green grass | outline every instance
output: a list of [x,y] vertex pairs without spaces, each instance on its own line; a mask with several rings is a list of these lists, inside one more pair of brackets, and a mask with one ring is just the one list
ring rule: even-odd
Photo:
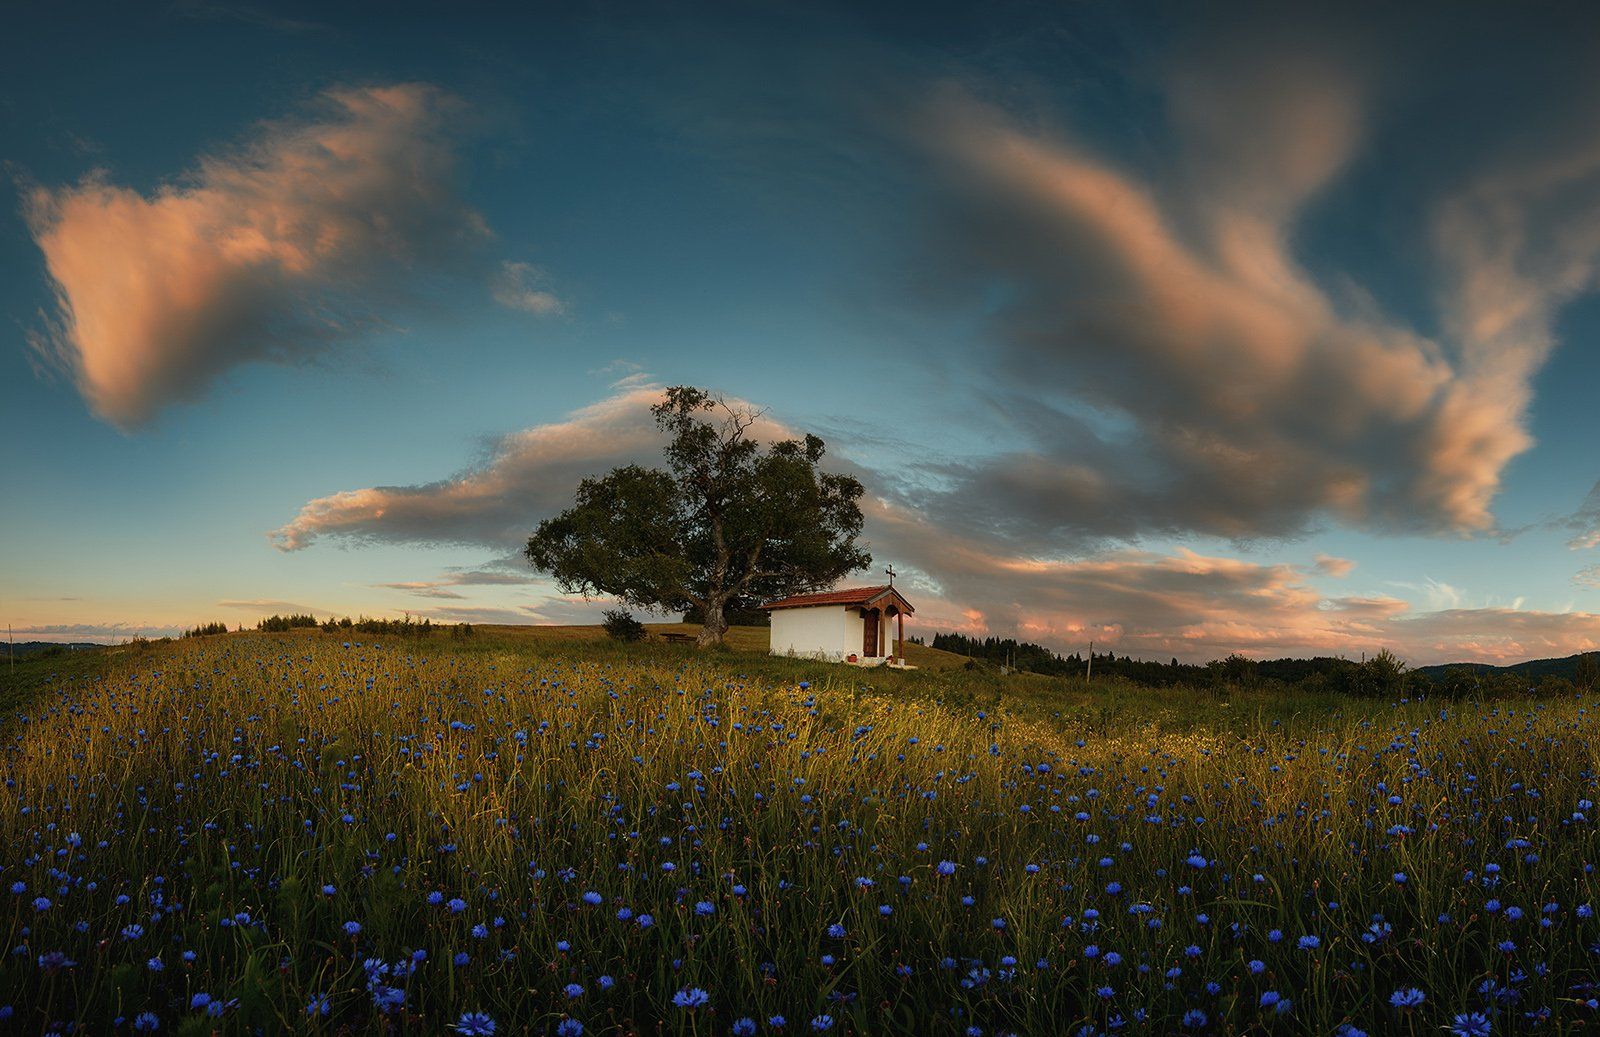
[[[519,628],[422,641],[310,633],[228,635],[23,663],[6,683],[0,881],[7,925],[0,990],[19,1032],[128,1029],[147,1011],[165,1032],[436,1032],[478,1010],[506,1031],[729,1033],[746,1016],[763,1032],[809,1033],[826,1016],[834,1033],[1071,1033],[1123,1021],[1123,1032],[1433,1032],[1478,1011],[1500,1032],[1518,1032],[1546,1009],[1545,1032],[1593,1027],[1594,874],[1595,702],[1349,704],[1329,697],[1152,690],[1014,675],[924,654],[922,671],[867,670],[665,643],[618,645],[588,632]],[[1413,985],[1427,994],[1419,1009],[1390,1008],[1390,992]],[[192,1006],[199,993],[225,1004],[216,1017]],[[709,1003],[681,1008],[673,998],[698,988]],[[1260,1002],[1272,991],[1294,1003],[1282,1014]],[[409,976],[395,968],[426,951]]]

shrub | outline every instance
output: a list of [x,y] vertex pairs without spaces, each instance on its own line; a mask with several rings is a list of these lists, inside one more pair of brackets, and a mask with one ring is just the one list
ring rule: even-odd
[[646,633],[643,624],[627,611],[620,608],[603,612],[603,626],[608,636],[616,640],[627,642],[634,642],[642,640]]

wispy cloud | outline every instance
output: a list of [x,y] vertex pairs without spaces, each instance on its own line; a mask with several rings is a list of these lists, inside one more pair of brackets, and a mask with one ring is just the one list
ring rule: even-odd
[[329,31],[330,27],[325,24],[309,20],[289,17],[265,9],[256,5],[228,0],[171,0],[169,10],[176,16],[195,20],[232,21],[287,33],[312,33]]
[[94,413],[126,430],[146,424],[169,402],[199,398],[225,372],[249,362],[303,363],[386,323],[385,311],[398,306],[402,289],[420,268],[437,264],[487,234],[483,220],[456,195],[456,131],[462,103],[429,85],[413,84],[328,89],[307,116],[263,124],[240,148],[202,157],[190,174],[147,195],[113,184],[102,170],[67,188],[36,187],[27,193],[25,214],[55,290],[56,311],[31,341],[38,354],[70,373]]
[[[351,540],[486,546],[502,551],[518,549],[540,520],[569,506],[576,486],[585,477],[605,475],[613,467],[630,463],[661,464],[663,443],[649,408],[663,397],[659,387],[633,387],[570,414],[565,419],[505,436],[495,445],[488,463],[436,482],[407,486],[374,487],[340,492],[307,502],[293,520],[271,533],[274,544],[284,551],[298,550],[325,536]],[[768,418],[752,428],[752,434],[773,439],[788,433]]]
[[1256,657],[1320,654],[1352,656],[1386,647],[1417,664],[1465,660],[1498,662],[1600,649],[1600,615],[1500,607],[1459,608],[1459,594],[1441,593],[1421,608],[1402,598],[1386,595],[1324,596],[1307,583],[1302,568],[1182,551],[1166,553],[1127,549],[1083,559],[1045,560],[1009,552],[1003,545],[953,537],[928,515],[879,501],[874,507],[868,530],[892,548],[908,574],[908,587],[919,588],[918,627],[1013,634],[1071,650],[1094,640],[1098,647],[1146,657],[1203,661],[1236,652]]
[[1355,561],[1320,553],[1316,553],[1313,558],[1313,564],[1316,572],[1337,578],[1347,577],[1354,569],[1356,565]]
[[270,611],[280,613],[311,614],[322,611],[296,602],[277,599],[225,599],[217,602],[217,607],[234,610],[245,610]]
[[556,316],[566,312],[566,305],[550,288],[548,274],[541,268],[525,262],[504,261],[492,282],[492,293],[495,300],[506,307],[544,316]]

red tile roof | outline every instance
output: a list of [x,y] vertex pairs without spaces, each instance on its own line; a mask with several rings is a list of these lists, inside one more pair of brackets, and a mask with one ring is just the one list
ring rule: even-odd
[[914,613],[914,609],[896,588],[885,585],[844,589],[817,593],[790,596],[762,605],[763,609],[771,610],[789,608],[837,605],[842,606],[862,606],[869,605],[886,596],[892,595],[896,603],[905,613]]

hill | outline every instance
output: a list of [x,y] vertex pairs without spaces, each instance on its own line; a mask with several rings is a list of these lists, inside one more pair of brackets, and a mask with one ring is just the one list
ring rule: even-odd
[[108,646],[102,643],[84,642],[23,641],[8,645],[0,645],[0,661],[7,657],[8,650],[18,658],[43,653],[56,653],[103,648]]
[[1577,675],[1581,661],[1587,656],[1593,657],[1598,653],[1580,653],[1566,657],[1534,659],[1503,666],[1468,662],[1432,665],[1414,668],[1416,672],[1435,678],[1440,677],[1452,671],[1465,669],[1481,675],[1500,674],[1522,677],[1533,683],[1544,677],[1560,677],[1572,680]]

